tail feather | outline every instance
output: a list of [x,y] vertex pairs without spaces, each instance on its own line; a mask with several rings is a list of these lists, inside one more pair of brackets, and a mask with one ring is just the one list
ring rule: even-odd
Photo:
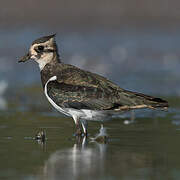
[[139,93],[135,93],[136,96],[139,97],[143,98],[144,99],[144,103],[147,105],[152,106],[152,108],[165,108],[165,109],[169,107],[168,102],[166,100],[159,98],[151,96],[150,96],[143,94]]

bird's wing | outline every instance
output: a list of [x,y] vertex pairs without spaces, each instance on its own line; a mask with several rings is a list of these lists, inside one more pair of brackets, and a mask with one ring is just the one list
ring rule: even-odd
[[56,69],[57,75],[57,80],[49,83],[48,86],[48,94],[52,99],[55,103],[63,107],[70,108],[80,109],[103,110],[126,110],[140,108],[152,107],[156,107],[160,103],[166,103],[163,100],[142,94],[124,90],[115,84],[103,77],[99,75],[86,71],[80,69],[70,65],[64,65],[64,69]]
[[48,83],[48,94],[53,101],[57,104],[63,107],[69,108],[84,109],[100,110],[113,109],[114,107],[119,106],[116,102],[118,98],[117,96],[118,94],[118,89],[119,87],[111,82],[105,78],[96,74],[85,71],[70,65],[64,65],[62,69],[62,67],[56,67],[55,73],[56,71],[57,80]]

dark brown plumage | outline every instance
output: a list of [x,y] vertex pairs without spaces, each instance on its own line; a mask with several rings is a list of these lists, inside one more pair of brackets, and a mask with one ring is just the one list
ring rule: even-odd
[[149,96],[139,93],[128,91],[121,88],[117,85],[113,83],[105,78],[99,75],[82,70],[74,66],[66,64],[55,62],[57,63],[51,63],[47,64],[41,72],[41,77],[43,85],[44,86],[48,79],[53,76],[57,76],[57,80],[48,84],[48,93],[55,103],[62,107],[80,109],[103,110],[113,110],[118,111],[140,108],[157,108],[159,107],[164,108],[168,107],[167,101],[155,97]]

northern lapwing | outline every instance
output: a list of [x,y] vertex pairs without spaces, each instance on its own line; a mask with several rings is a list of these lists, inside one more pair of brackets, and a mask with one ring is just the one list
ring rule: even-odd
[[55,35],[46,36],[39,38],[34,41],[30,47],[29,52],[18,61],[20,62],[24,62],[30,59],[32,59],[39,64],[40,71],[42,84],[45,95],[54,108],[58,111],[64,114],[73,118],[77,128],[77,134],[81,134],[81,124],[84,134],[87,134],[87,120],[102,120],[110,118],[116,114],[130,110],[136,109],[149,108],[154,109],[158,108],[167,109],[168,105],[168,102],[160,98],[154,97],[140,93],[128,91],[121,88],[117,85],[109,80],[97,74],[86,71],[72,65],[66,64],[62,62],[58,52],[58,48],[55,39]]

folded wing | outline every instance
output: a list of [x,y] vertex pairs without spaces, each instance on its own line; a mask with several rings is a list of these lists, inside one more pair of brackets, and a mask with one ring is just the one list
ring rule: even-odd
[[66,65],[64,69],[59,70],[57,75],[57,80],[49,83],[48,86],[48,94],[53,101],[58,105],[62,107],[69,108],[81,109],[102,110],[115,110],[117,111],[141,108],[157,108],[159,107],[164,108],[168,107],[167,101],[157,98],[139,93],[128,91],[121,88],[115,84],[103,77],[99,75],[85,71],[70,65]]

